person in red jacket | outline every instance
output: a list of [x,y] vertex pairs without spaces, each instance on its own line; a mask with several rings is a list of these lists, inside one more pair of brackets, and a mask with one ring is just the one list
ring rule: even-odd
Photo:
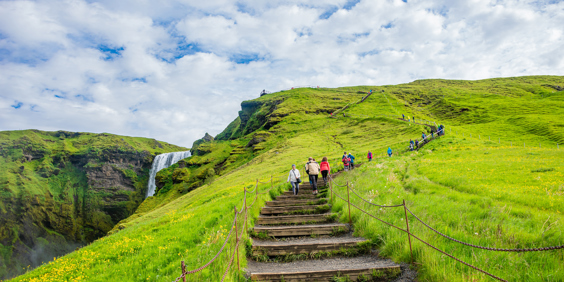
[[327,157],[323,157],[322,161],[320,164],[320,168],[322,175],[323,179],[326,185],[327,181],[327,177],[330,172],[330,165],[329,165]]
[[368,151],[368,153],[367,157],[369,162],[373,159],[373,155],[372,155],[371,151]]

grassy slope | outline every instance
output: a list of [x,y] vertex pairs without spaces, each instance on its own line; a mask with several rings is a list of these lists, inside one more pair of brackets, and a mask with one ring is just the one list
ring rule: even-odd
[[[496,137],[503,137],[504,142],[523,140],[555,147],[555,141],[563,141],[562,123],[556,117],[563,116],[562,93],[555,93],[543,84],[564,85],[562,77],[526,77],[469,82],[431,80],[396,86],[374,87],[350,87],[338,89],[300,89],[264,96],[259,100],[286,98],[274,112],[287,114],[280,123],[270,130],[273,134],[262,151],[256,152],[252,161],[169,203],[164,202],[133,217],[124,224],[125,229],[16,279],[16,281],[51,281],[81,279],[100,281],[119,278],[124,281],[165,281],[177,278],[181,259],[186,261],[188,270],[204,264],[220,247],[221,242],[232,221],[233,207],[241,203],[243,187],[252,187],[255,179],[268,180],[272,174],[276,184],[283,183],[290,163],[304,163],[307,156],[329,156],[333,166],[344,150],[351,150],[362,160],[369,149],[378,154],[391,144],[396,148],[405,146],[405,139],[417,138],[424,127],[397,121],[383,115],[396,112],[444,122],[448,130],[455,129],[458,135],[446,137],[424,149],[422,153],[389,159],[379,159],[338,181],[352,180],[359,191],[381,203],[395,203],[404,197],[417,213],[442,231],[464,240],[489,245],[517,247],[560,244],[562,215],[561,173],[562,161],[561,152],[553,149],[525,149],[498,145],[466,136],[477,131]],[[414,223],[414,230],[437,245],[506,278],[518,280],[562,280],[562,274],[556,267],[564,261],[560,252],[524,255],[489,253],[463,248],[429,234]],[[423,280],[437,281],[474,279],[485,280],[482,276],[415,243],[417,261],[425,265],[420,269]],[[404,235],[371,221],[353,212],[357,231],[378,243],[385,254],[397,260],[408,261],[408,253]],[[347,118],[329,119],[326,114],[315,114],[317,110],[329,107],[338,108],[362,98],[356,91],[377,90],[366,102],[347,109]],[[222,255],[219,263],[191,278],[195,280],[218,280],[228,260]],[[401,222],[403,211],[377,211],[395,224]],[[257,216],[260,206],[272,195],[264,195],[255,206],[252,216]],[[550,187],[553,200],[546,200],[539,187]],[[545,186],[528,178],[532,174],[553,185]],[[528,157],[528,162],[512,166],[505,163],[517,163],[520,159],[511,155]],[[509,181],[518,182],[519,193],[507,188]],[[530,106],[544,103],[553,105],[550,111]],[[531,171],[543,167],[556,170],[536,174]],[[336,201],[334,209],[342,212],[342,203]],[[501,168],[508,175],[490,174]],[[522,120],[534,120],[537,125],[532,127]],[[540,208],[541,203],[552,203],[554,207]],[[526,112],[516,112],[517,107],[526,108]],[[523,181],[514,180],[515,175],[523,176]],[[258,190],[263,191],[270,185],[264,184]],[[483,93],[499,93],[494,95],[477,95]],[[540,264],[548,265],[541,272]],[[520,198],[535,199],[526,202]]]

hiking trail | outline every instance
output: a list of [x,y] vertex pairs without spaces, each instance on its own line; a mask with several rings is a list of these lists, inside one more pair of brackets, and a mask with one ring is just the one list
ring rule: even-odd
[[[406,269],[388,259],[380,258],[376,251],[372,250],[370,242],[362,237],[353,237],[351,225],[337,222],[338,215],[332,212],[326,195],[330,192],[327,184],[320,178],[318,183],[319,195],[313,195],[310,183],[305,180],[300,186],[298,195],[293,195],[292,191],[286,191],[273,201],[267,202],[262,209],[252,233],[253,241],[249,256],[247,274],[254,281],[334,281],[335,277],[348,277],[349,281],[393,281],[397,278],[401,281],[412,281],[397,277]],[[335,173],[334,177],[341,173]]]

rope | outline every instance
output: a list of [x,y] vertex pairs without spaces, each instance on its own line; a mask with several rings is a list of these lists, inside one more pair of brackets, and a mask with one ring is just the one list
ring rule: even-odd
[[[238,250],[238,247],[241,240],[239,240],[236,244],[232,255],[229,263],[223,276],[221,281],[223,282],[230,268],[234,258],[235,254]],[[243,225],[243,227],[241,231],[241,235],[238,237],[241,238],[245,230],[246,226],[246,220]]]
[[255,196],[255,199],[251,205],[247,205],[247,209],[253,208],[252,207],[256,202],[258,198],[258,196]]
[[378,220],[383,223],[395,228],[408,234],[430,247],[438,251],[459,262],[465,265],[483,273],[491,277],[500,281],[504,281],[507,282],[507,281],[490,273],[486,272],[486,271],[465,262],[439,249],[423,240],[404,229],[403,229],[385,221],[378,218],[370,214],[352,203],[349,202],[340,196],[338,194],[334,193],[335,195],[359,210],[363,212],[369,216]]
[[329,177],[330,178],[332,183],[334,184],[332,185],[337,185],[339,187],[346,187],[346,183],[345,185],[340,185],[334,182],[334,180],[330,174]]
[[359,210],[363,212],[369,216],[378,220],[390,226],[402,231],[407,232],[407,230],[403,229],[392,224],[374,216],[366,211],[357,206],[352,203],[349,202],[337,194],[338,193],[333,192],[336,196],[340,198],[344,201],[355,207]]
[[507,282],[507,281],[499,277],[489,273],[481,269],[463,261],[443,251],[428,243],[416,236],[411,233],[407,232],[410,235],[428,246],[434,249],[451,258],[463,264],[487,275],[491,277],[500,281],[504,281]]
[[359,195],[351,188],[349,188],[355,195],[365,202],[369,204],[374,206],[390,208],[393,207],[399,207],[403,206],[403,204],[393,205],[390,206],[386,205],[380,205],[372,203],[363,198]]
[[254,193],[258,187],[257,185],[255,188],[256,189],[250,190],[246,190],[248,189],[244,188],[244,191],[250,194]]
[[406,207],[407,211],[412,214],[415,218],[428,228],[440,235],[448,239],[461,244],[475,248],[487,250],[491,251],[512,252],[523,252],[544,251],[551,250],[564,249],[564,245],[539,248],[516,249],[512,249],[494,248],[480,246],[467,243],[458,240],[448,236],[442,233],[431,227],[414,214],[410,209]]
[[223,244],[221,248],[218,252],[209,262],[197,269],[190,271],[182,273],[181,276],[176,279],[175,282],[177,282],[188,274],[191,274],[196,273],[206,268],[212,263],[216,260],[223,251],[231,235],[236,223],[236,215],[231,226],[231,229]]

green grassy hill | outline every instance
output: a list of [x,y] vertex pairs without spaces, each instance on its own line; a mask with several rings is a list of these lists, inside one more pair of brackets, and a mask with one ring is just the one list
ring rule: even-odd
[[59,256],[106,235],[119,221],[133,214],[146,195],[148,175],[154,155],[166,152],[185,150],[187,149],[160,142],[153,139],[128,137],[109,134],[98,134],[58,131],[59,132],[46,132],[34,130],[0,132],[0,278],[14,276],[50,260],[55,256]]
[[[355,171],[344,173],[338,182],[350,181],[363,197],[371,199],[374,203],[395,204],[405,199],[411,210],[440,231],[464,241],[487,246],[521,248],[564,244],[562,230],[564,206],[562,174],[564,152],[556,146],[564,142],[564,92],[556,90],[564,85],[564,76],[537,76],[474,81],[425,80],[394,86],[365,86],[330,89],[297,89],[271,94],[243,103],[237,119],[212,141],[198,140],[193,147],[194,156],[160,173],[161,187],[157,195],[145,201],[132,216],[121,222],[111,235],[18,277],[13,281],[172,281],[180,274],[180,261],[186,261],[188,271],[197,268],[211,259],[220,248],[233,220],[234,206],[241,208],[244,187],[253,188],[257,179],[268,183],[272,175],[275,189],[259,198],[248,221],[251,226],[264,202],[289,187],[285,182],[291,163],[302,165],[310,155],[318,160],[326,155],[334,168],[339,169],[339,159],[344,151],[351,152],[362,162],[369,149],[378,157],[389,147],[402,153],[409,139],[420,138],[422,132],[428,132],[428,127],[399,120],[400,114],[444,124],[448,133],[417,152],[408,152],[392,158],[378,158]],[[413,232],[441,249],[510,281],[564,281],[562,251],[522,254],[489,252],[466,247],[434,235],[410,217]],[[491,279],[415,241],[414,252],[421,281],[486,281]],[[385,255],[397,261],[410,261],[407,236],[352,210],[356,233],[372,240]],[[219,281],[228,263],[232,244],[209,268],[189,277],[189,281]],[[352,201],[394,224],[403,225],[403,210],[372,209],[353,197]],[[334,200],[333,208],[345,222],[348,216],[342,201]],[[240,249],[241,267],[246,263],[244,249]],[[363,102],[356,104],[370,90],[375,92]],[[335,119],[328,115],[347,106]],[[259,185],[259,191],[267,191],[269,183]],[[190,186],[198,182],[204,185],[191,191]],[[231,270],[228,280],[237,280]],[[335,191],[342,195],[342,188]]]

